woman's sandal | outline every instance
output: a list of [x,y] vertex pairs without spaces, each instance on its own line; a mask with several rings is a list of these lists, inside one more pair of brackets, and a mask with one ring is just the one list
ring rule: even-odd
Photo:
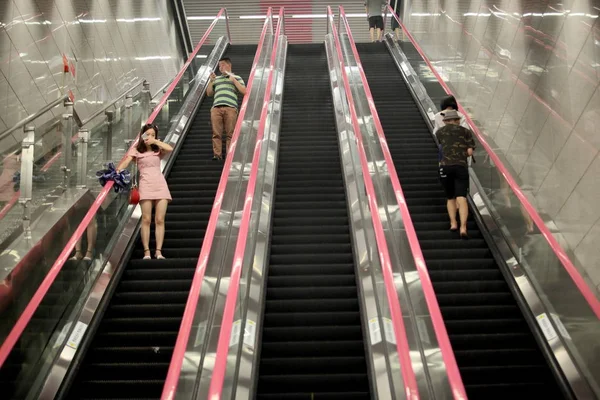
[[93,254],[92,251],[87,251],[84,257],[83,258],[84,261],[91,261],[92,259]]
[[151,258],[151,256],[149,255],[145,255],[146,253],[150,253],[150,249],[144,249],[144,255],[143,260],[150,260]]
[[83,258],[81,250],[76,250],[75,255],[70,258],[70,260],[74,261],[78,261],[82,259]]
[[162,254],[162,253],[161,249],[156,248],[155,255],[156,259],[160,259],[164,260],[165,258]]

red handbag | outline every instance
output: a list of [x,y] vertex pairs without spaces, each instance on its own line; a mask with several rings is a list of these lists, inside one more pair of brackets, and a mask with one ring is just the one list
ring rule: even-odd
[[133,180],[131,189],[130,190],[129,200],[129,204],[136,205],[138,204],[140,200],[140,196],[138,187],[137,182],[137,170],[136,170],[133,176]]
[[138,204],[140,200],[140,196],[138,188],[135,186],[131,188],[130,193],[129,200],[129,204],[136,205]]

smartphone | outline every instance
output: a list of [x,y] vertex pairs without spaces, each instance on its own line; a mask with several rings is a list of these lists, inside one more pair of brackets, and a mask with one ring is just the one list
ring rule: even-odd
[[144,139],[144,142],[147,138],[148,140],[148,135],[147,133],[143,133],[141,137],[143,141]]

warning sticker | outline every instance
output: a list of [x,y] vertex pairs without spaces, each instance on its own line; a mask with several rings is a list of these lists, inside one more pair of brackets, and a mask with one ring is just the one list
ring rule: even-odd
[[371,344],[373,345],[381,342],[382,340],[382,335],[379,324],[378,318],[373,318],[368,321],[369,332],[370,334]]
[[557,335],[556,331],[552,325],[546,313],[542,313],[536,317],[537,320],[539,325],[543,332],[545,337],[549,341],[557,337]]
[[237,320],[233,322],[232,327],[230,338],[230,342],[229,346],[231,347],[239,343],[240,334],[241,328],[241,320]]
[[396,343],[396,339],[393,325],[391,319],[387,318],[382,318],[385,332],[386,341],[395,345]]
[[67,342],[67,346],[70,347],[75,350],[77,349],[87,329],[88,325],[80,321],[78,321]]
[[244,337],[244,344],[252,349],[254,348],[254,346],[256,335],[256,324],[254,321],[250,320],[246,320],[246,323]]

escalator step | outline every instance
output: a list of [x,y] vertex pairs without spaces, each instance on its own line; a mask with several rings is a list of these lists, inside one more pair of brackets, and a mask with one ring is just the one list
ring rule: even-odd
[[320,45],[289,45],[284,88],[283,119],[280,134],[278,174],[275,190],[271,239],[257,394],[256,399],[369,399],[369,383],[365,357],[347,206],[324,47]]

